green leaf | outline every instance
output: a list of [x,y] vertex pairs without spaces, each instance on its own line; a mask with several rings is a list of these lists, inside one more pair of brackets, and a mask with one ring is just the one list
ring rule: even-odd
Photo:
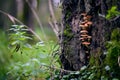
[[78,71],[73,74],[80,74],[80,72]]
[[118,80],[120,79],[114,78],[111,80]]
[[92,80],[90,79],[94,79],[95,74],[94,73],[90,74],[91,75],[87,78],[89,79]]

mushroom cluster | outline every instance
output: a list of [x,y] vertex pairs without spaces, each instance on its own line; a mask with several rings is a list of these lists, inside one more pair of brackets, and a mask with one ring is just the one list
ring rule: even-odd
[[85,14],[87,13],[83,13],[80,15],[84,17],[81,19],[84,19],[80,22],[79,27],[81,28],[80,35],[81,33],[80,40],[82,41],[82,45],[87,46],[91,45],[90,44],[91,36],[89,35],[89,31],[90,27],[92,24],[91,20],[90,22],[92,16]]

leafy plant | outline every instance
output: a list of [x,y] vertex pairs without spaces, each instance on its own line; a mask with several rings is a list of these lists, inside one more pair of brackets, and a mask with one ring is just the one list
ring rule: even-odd
[[110,10],[108,10],[108,14],[106,15],[106,19],[111,19],[119,15],[120,15],[120,12],[118,11],[117,10],[117,6],[112,6]]
[[8,48],[8,41],[7,37],[8,35],[4,32],[0,30],[0,80],[3,80],[6,76],[5,75],[7,71],[6,69],[6,65],[7,67],[10,61],[9,58],[10,60],[10,56],[7,54],[10,54],[10,50]]
[[118,58],[120,55],[120,34],[119,36],[120,32],[120,29],[118,28],[116,29],[114,29],[111,36],[111,41],[108,42],[107,46],[108,52],[106,56],[106,64],[108,64],[110,66],[113,78],[115,76],[119,78],[120,78],[119,75],[120,77],[119,71],[120,73],[120,68],[118,64]]
[[[39,79],[41,80],[50,75],[50,76],[53,75],[54,71],[55,71],[53,67],[55,67],[53,66],[59,67],[58,59],[59,57],[58,52],[59,54],[59,45],[54,43],[53,41],[45,42],[42,41],[38,42],[33,42],[36,44],[29,44],[28,42],[29,38],[31,41],[31,36],[30,38],[28,34],[27,33],[28,29],[26,29],[24,25],[14,25],[9,29],[10,31],[10,39],[9,37],[10,43],[9,41],[10,47],[9,45],[10,52],[12,52],[12,59],[11,57],[12,61],[11,64],[7,67],[7,71],[8,71],[6,75],[6,78],[9,80],[24,80],[35,79]],[[19,52],[21,53],[22,51],[22,54],[13,54],[14,53],[19,53]],[[13,53],[14,48],[15,46],[15,50]]]
[[15,50],[16,52],[20,49],[22,54],[22,50],[21,49],[24,47],[30,47],[27,45],[30,45],[26,42],[31,39],[32,39],[32,38],[28,36],[27,31],[29,30],[24,26],[26,25],[12,25],[12,26],[9,30],[9,35],[10,33],[9,37],[10,43],[9,41],[10,46],[15,47],[16,47]]

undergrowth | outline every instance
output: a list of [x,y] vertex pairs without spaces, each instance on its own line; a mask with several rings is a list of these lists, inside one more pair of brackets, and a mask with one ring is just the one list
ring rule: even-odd
[[[6,33],[1,31],[2,34],[3,32],[3,36],[0,37],[0,54],[2,58],[0,58],[0,63],[5,65],[1,66],[3,67],[0,67],[0,80],[36,80],[36,79],[40,80],[44,80],[47,76],[54,75],[54,74],[50,72],[54,72],[53,68],[54,66],[59,68],[58,58],[59,54],[59,45],[53,41],[43,42],[45,41],[36,41],[35,42],[34,37],[29,36],[31,35],[33,36],[29,31],[24,25],[11,25],[13,26],[9,29],[8,34],[5,35],[5,34]],[[8,35],[8,37],[5,36]],[[9,63],[8,61],[7,60],[9,60]],[[7,63],[9,64],[4,64]],[[6,63],[5,61],[6,60]]]

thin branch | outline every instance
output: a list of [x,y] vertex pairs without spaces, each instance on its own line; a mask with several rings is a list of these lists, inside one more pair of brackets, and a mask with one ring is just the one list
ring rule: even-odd
[[40,19],[38,15],[34,9],[31,5],[29,1],[27,0],[25,1],[29,4],[28,5],[33,13],[35,17],[35,18],[37,21],[40,27],[45,39],[47,40],[47,38],[43,28],[43,26]]
[[29,31],[33,33],[41,42],[43,40],[39,37],[40,36],[36,34],[38,33],[36,33],[30,28],[29,27]]
[[[56,31],[54,32],[59,32],[59,28],[57,24],[57,19],[56,21],[55,15],[53,9],[51,0],[48,0],[49,2],[48,1],[50,13],[52,20],[54,24],[54,27]],[[58,35],[58,34],[57,33],[57,35]]]
[[[0,9],[0,13],[1,13],[7,16],[13,23],[14,25],[16,21],[17,22],[22,25],[24,25],[24,23],[23,23],[19,20],[13,16],[1,10]],[[25,25],[25,27],[29,29],[29,31],[33,33],[41,42],[43,40],[39,37],[40,36],[36,34],[32,29]]]
[[23,25],[23,23],[19,20],[13,16],[1,10],[0,9],[0,13],[1,13],[5,15],[11,20],[13,24],[15,24],[15,20],[16,21],[21,24]]
[[51,27],[53,30],[58,40],[59,40],[59,34],[58,33],[54,27],[54,26],[50,20],[48,22]]
[[70,72],[74,73],[79,71],[73,71],[62,69],[63,68],[58,68],[54,66],[50,67],[52,66],[42,65],[41,66],[47,67],[51,69],[54,69],[59,70],[65,72],[67,72],[72,73]]

